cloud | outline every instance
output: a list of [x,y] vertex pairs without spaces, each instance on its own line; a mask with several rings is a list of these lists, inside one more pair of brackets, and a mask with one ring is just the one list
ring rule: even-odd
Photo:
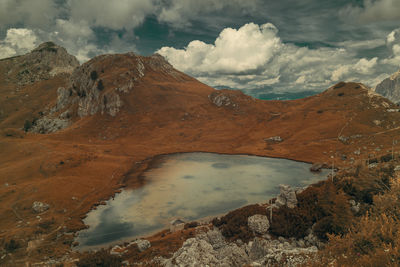
[[[278,29],[270,23],[259,25],[252,23],[248,23],[238,29],[227,28],[221,31],[213,44],[209,44],[197,40],[190,42],[184,49],[178,49],[171,47],[163,47],[156,52],[164,56],[178,69],[196,77],[200,80],[213,86],[227,86],[240,89],[257,88],[267,87],[279,91],[314,90],[323,90],[333,83],[342,80],[349,80],[360,81],[373,86],[375,82],[375,78],[387,70],[387,66],[381,65],[389,58],[367,57],[361,57],[357,54],[358,49],[370,49],[385,45],[384,39],[341,43],[341,47],[324,47],[313,49],[283,42],[278,35]],[[397,41],[391,37],[398,35],[391,33],[388,38],[394,55],[400,54],[400,46],[392,45]],[[393,57],[392,61],[400,62],[397,58]]]
[[390,57],[387,58],[383,60],[383,63],[386,64],[392,65],[397,67],[400,68],[400,28],[398,28],[389,33],[386,38],[386,43],[388,48],[390,52]]
[[159,21],[168,23],[175,27],[180,28],[191,25],[191,21],[201,18],[204,20],[205,15],[206,17],[221,11],[241,14],[250,13],[256,10],[258,5],[262,2],[258,0],[250,0],[246,1],[236,0],[221,0],[217,1],[211,0],[204,0],[200,1],[196,0],[170,0],[159,3],[157,15]]
[[345,9],[341,10],[341,16],[349,18],[355,18],[360,21],[364,22],[387,21],[400,19],[400,1],[396,0],[364,0],[362,6],[355,6],[351,5],[346,7]]
[[277,30],[275,26],[271,24],[265,24],[260,26],[253,23],[249,23],[238,29],[227,28],[222,31],[216,40],[214,45],[208,44],[198,40],[190,42],[186,48],[181,50],[170,47],[163,47],[158,51],[161,55],[165,55],[171,62],[175,66],[185,71],[189,71],[197,75],[208,73],[234,74],[241,73],[250,73],[265,65],[280,48],[281,44],[280,39],[276,36]]
[[31,50],[37,46],[38,42],[38,38],[32,30],[21,28],[11,28],[7,30],[5,39],[2,41],[0,41],[0,58],[8,57],[29,52]]
[[37,27],[46,28],[50,27],[53,23],[55,18],[60,14],[61,10],[55,3],[53,0],[37,0],[33,1],[29,0],[0,0],[0,29],[9,26],[15,26],[19,24],[29,25],[31,27]]

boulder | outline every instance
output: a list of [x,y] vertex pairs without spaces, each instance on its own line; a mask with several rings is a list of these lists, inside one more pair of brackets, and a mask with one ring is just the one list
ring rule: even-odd
[[269,220],[268,220],[267,216],[258,214],[248,217],[248,226],[250,229],[252,231],[258,234],[266,234],[270,226]]
[[[166,266],[203,266],[207,265],[212,266],[217,266],[219,262],[216,257],[215,253],[211,244],[204,240],[195,238],[187,239],[179,250],[173,254],[172,258],[166,263]],[[175,262],[175,264],[172,263]]]
[[324,166],[324,164],[322,163],[315,163],[310,167],[310,171],[313,172],[320,172],[321,170]]
[[285,205],[290,208],[294,208],[297,204],[297,200],[296,193],[295,189],[292,188],[288,185],[280,185],[280,193],[277,197],[276,202],[275,200],[275,205],[279,207]]
[[211,102],[218,107],[231,107],[236,108],[239,106],[238,105],[234,100],[235,96],[230,93],[221,91],[216,91],[212,93],[208,96],[208,97]]
[[139,239],[135,241],[130,244],[136,244],[140,252],[142,252],[146,250],[151,247],[151,243],[147,240],[143,239]]
[[41,213],[49,209],[51,207],[47,204],[42,202],[36,201],[35,201],[32,206],[32,210],[36,213]]

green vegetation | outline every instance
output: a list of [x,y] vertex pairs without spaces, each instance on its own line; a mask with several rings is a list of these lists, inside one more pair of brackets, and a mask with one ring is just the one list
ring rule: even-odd
[[11,239],[11,240],[5,243],[4,248],[7,252],[13,252],[17,249],[20,248],[20,244],[16,241],[13,239]]
[[102,80],[99,80],[97,85],[97,89],[100,91],[101,91],[105,88],[104,87]]
[[95,81],[96,79],[97,81],[98,75],[96,71],[92,71],[90,74],[90,76],[91,80]]

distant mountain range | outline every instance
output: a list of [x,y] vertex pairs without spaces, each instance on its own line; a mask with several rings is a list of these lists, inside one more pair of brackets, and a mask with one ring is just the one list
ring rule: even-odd
[[[260,88],[242,89],[241,90],[241,91],[248,95],[249,95],[258,99],[265,100],[292,100],[299,99],[307,97],[318,94],[319,92],[308,90],[310,91],[288,92],[272,92],[272,88],[268,87],[264,87]],[[214,88],[218,90],[222,89],[226,89],[235,90],[235,88],[227,87],[229,86],[214,86]]]

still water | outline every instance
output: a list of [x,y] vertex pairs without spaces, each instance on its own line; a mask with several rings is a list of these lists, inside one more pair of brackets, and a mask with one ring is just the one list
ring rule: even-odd
[[100,206],[95,210],[90,211],[84,221],[89,228],[79,232],[77,240],[80,244],[78,249],[87,249],[109,245],[123,241],[130,241],[136,237],[143,236],[168,227],[169,221],[175,218],[180,218],[186,221],[197,220],[206,217],[215,216],[246,205],[261,202],[265,202],[279,193],[279,184],[286,184],[297,187],[302,187],[326,178],[329,172],[327,170],[317,174],[309,172],[310,164],[303,163],[290,160],[241,155],[225,155],[209,153],[185,153],[164,156],[160,165],[145,172],[146,185],[141,188],[132,190],[124,190],[113,199],[108,201],[106,205]]

